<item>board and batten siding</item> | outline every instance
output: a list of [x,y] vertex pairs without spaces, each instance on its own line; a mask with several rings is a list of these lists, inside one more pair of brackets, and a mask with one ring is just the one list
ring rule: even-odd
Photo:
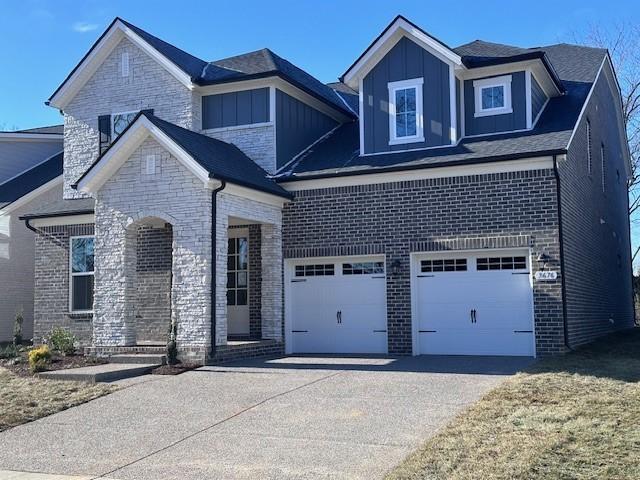
[[526,98],[525,75],[525,71],[521,71],[510,74],[512,78],[511,85],[512,113],[475,117],[475,94],[473,82],[480,79],[465,80],[464,85],[465,121],[465,133],[467,136],[502,132],[508,131],[519,130],[527,128],[526,111]]
[[531,85],[532,107],[532,120],[535,120],[541,111],[547,99],[546,95],[537,81],[533,75],[531,75]]
[[337,122],[325,114],[277,89],[276,94],[276,142],[277,168],[280,168],[318,139],[337,126]]
[[[408,38],[403,37],[379,62],[363,79],[364,154],[422,148],[449,144],[451,127],[449,66]],[[424,78],[423,90],[424,142],[416,142],[389,146],[389,99],[388,82]]]
[[202,97],[202,127],[205,131],[207,129],[219,128],[268,122],[270,109],[269,100],[269,88],[260,88],[256,89],[220,94],[208,95]]

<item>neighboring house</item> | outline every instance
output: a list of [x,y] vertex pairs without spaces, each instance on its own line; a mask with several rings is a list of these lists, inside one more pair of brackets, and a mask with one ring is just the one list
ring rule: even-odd
[[57,126],[10,132],[0,132],[0,342],[11,341],[13,334],[14,322],[17,314],[22,313],[24,318],[23,331],[23,339],[31,339],[33,331],[34,273],[34,233],[28,230],[23,221],[19,220],[20,215],[42,209],[52,203],[62,204],[62,162],[63,126]]
[[41,233],[36,240],[35,336],[39,338],[57,324],[72,329],[91,352],[150,351],[164,344],[170,323],[175,320],[180,356],[202,362],[259,354],[303,353],[551,355],[633,325],[627,186],[630,170],[619,88],[606,50],[563,44],[528,49],[477,41],[452,49],[402,17],[396,17],[335,84],[326,85],[267,49],[212,62],[203,61],[117,18],[50,98],[49,105],[64,113],[64,202],[96,202],[94,207],[22,216]]

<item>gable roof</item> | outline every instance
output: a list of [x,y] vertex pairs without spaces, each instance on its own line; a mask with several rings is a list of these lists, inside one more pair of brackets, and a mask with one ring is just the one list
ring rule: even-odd
[[[504,133],[487,136],[463,138],[456,146],[363,156],[359,156],[359,130],[357,122],[344,124],[300,156],[289,169],[278,176],[278,181],[287,181],[343,175],[348,175],[492,161],[565,153],[585,102],[607,55],[606,50],[565,44],[537,47],[545,53],[556,71],[566,93],[550,99],[534,128],[527,132]],[[454,49],[461,52],[473,52],[475,56],[490,57],[498,53],[511,54],[510,47],[487,43],[487,50],[483,50],[484,42],[474,42]]]
[[[78,180],[74,187],[84,190],[99,188],[117,169],[127,158],[121,158],[121,162],[110,168],[107,167],[124,147],[127,153],[136,149],[148,135],[152,135],[166,147],[170,148],[175,156],[180,159],[184,152],[194,164],[186,164],[192,171],[203,180],[214,179],[231,183],[285,198],[292,197],[289,193],[269,178],[267,173],[248,157],[236,146],[180,127],[145,112],[140,112],[131,123],[116,140],[91,166]],[[102,170],[106,172],[102,182],[97,177]],[[129,147],[124,146],[130,143]]]
[[25,171],[7,182],[0,184],[0,204],[7,203],[12,203],[55,179],[60,178],[63,172],[63,152],[61,151],[43,162]]
[[211,62],[207,62],[184,51],[166,42],[117,16],[51,96],[46,104],[62,109],[68,96],[64,96],[66,90],[73,92],[73,86],[84,83],[90,76],[92,72],[124,35],[161,63],[188,88],[260,78],[277,76],[324,102],[351,118],[355,115],[348,109],[334,91],[306,72],[268,49],[264,49]]
[[443,42],[430,34],[403,16],[398,14],[394,19],[373,41],[343,74],[339,77],[340,81],[353,88],[357,87],[358,79],[366,74],[369,69],[367,65],[375,62],[377,58],[383,56],[399,37],[406,35],[444,61],[455,66],[462,66],[462,59],[453,49]]
[[64,125],[53,125],[49,126],[38,127],[27,129],[17,130],[16,133],[37,134],[44,134],[59,135],[63,135],[64,131]]

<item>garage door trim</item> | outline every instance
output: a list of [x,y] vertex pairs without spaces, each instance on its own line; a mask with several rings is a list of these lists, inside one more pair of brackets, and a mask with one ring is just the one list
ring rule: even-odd
[[[425,259],[442,257],[446,256],[451,257],[458,257],[467,255],[474,255],[482,253],[489,255],[503,256],[510,253],[519,252],[526,253],[529,270],[528,274],[531,285],[535,284],[533,279],[532,256],[531,248],[519,248],[490,249],[451,250],[445,251],[432,251],[410,252],[410,279],[411,301],[412,348],[412,355],[416,356],[421,354],[420,344],[419,325],[420,319],[418,309],[418,302],[417,283],[419,271],[419,261]],[[536,347],[535,343],[536,333],[534,296],[532,287],[531,294],[531,315],[533,351],[533,356],[536,357]]]

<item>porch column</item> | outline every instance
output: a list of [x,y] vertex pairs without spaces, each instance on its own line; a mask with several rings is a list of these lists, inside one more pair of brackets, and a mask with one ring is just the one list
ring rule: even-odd
[[282,341],[283,329],[283,287],[282,230],[281,224],[262,224],[261,230],[262,286],[261,290],[262,302],[261,312],[262,322],[262,338]]
[[216,258],[215,265],[216,269],[215,282],[216,287],[215,298],[215,346],[223,346],[227,344],[227,266],[228,244],[228,231],[229,223],[228,216],[224,208],[220,208],[221,201],[216,213],[216,246],[215,250]]

